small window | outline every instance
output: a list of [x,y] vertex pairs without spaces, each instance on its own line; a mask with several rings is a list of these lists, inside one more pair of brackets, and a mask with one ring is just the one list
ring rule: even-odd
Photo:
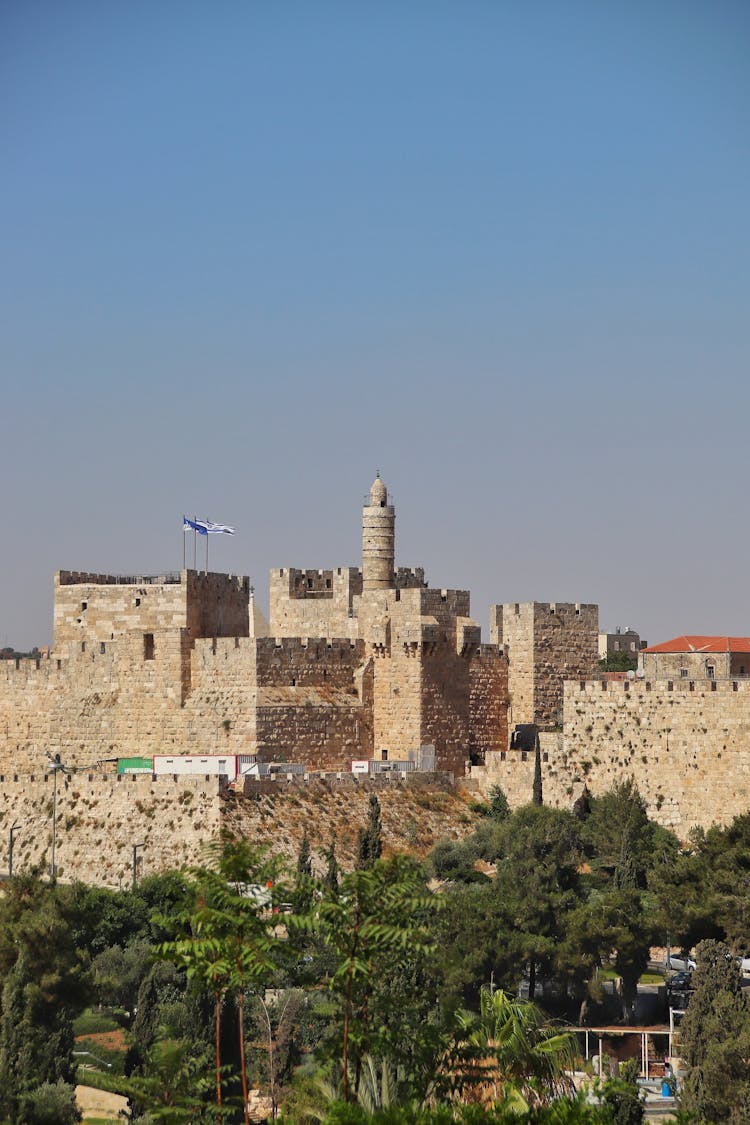
[[100,642],[100,654],[105,654],[106,650],[106,646],[104,641]]
[[614,651],[619,652],[621,647],[620,645],[620,641],[618,640],[614,642]]
[[327,589],[331,589],[331,579],[326,579],[326,587]]
[[680,668],[680,677],[683,679],[687,679],[688,675],[688,669],[684,668]]
[[83,601],[81,604],[81,610],[84,611],[87,609],[87,601]]
[[82,640],[81,645],[81,652],[85,654],[86,648],[86,642]]
[[138,607],[141,605],[141,598],[136,596],[135,601],[135,606]]
[[709,679],[715,679],[715,666],[711,664],[707,664],[706,668],[706,672]]
[[636,651],[636,646],[634,641],[630,641],[630,649],[631,653]]
[[144,633],[144,660],[154,660],[155,656],[154,637],[154,633]]
[[311,590],[313,587],[313,580],[310,576],[307,579],[307,588]]
[[745,665],[740,665],[739,671],[740,675],[745,675]]

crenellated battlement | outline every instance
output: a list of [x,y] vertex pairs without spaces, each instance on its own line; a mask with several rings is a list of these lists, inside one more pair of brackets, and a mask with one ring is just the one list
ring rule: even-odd
[[565,685],[565,698],[582,693],[595,697],[604,692],[612,696],[618,696],[626,702],[628,698],[639,699],[651,693],[664,696],[693,693],[699,696],[708,696],[716,694],[726,696],[750,693],[750,677],[740,678],[688,680],[687,678],[649,680],[636,677],[632,678],[616,679],[600,679],[568,681]]

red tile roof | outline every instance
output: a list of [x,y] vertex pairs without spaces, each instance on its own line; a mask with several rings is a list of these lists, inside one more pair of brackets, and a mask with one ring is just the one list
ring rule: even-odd
[[750,637],[709,636],[697,635],[684,635],[662,643],[646,648],[644,653],[684,653],[699,652],[714,653],[725,652],[750,653]]

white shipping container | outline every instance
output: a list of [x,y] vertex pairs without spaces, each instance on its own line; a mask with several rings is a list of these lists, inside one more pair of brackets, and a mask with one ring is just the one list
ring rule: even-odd
[[211,775],[227,777],[231,782],[237,777],[237,757],[233,755],[214,755],[198,756],[176,755],[172,756],[162,755],[155,755],[153,761],[153,772],[157,775],[168,775],[172,774],[200,776]]

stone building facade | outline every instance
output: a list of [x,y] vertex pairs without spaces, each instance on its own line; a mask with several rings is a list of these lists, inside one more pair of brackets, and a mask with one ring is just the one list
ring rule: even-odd
[[728,679],[750,675],[750,638],[743,637],[691,635],[679,637],[644,649],[640,658],[640,671],[646,679],[681,679],[685,680]]

